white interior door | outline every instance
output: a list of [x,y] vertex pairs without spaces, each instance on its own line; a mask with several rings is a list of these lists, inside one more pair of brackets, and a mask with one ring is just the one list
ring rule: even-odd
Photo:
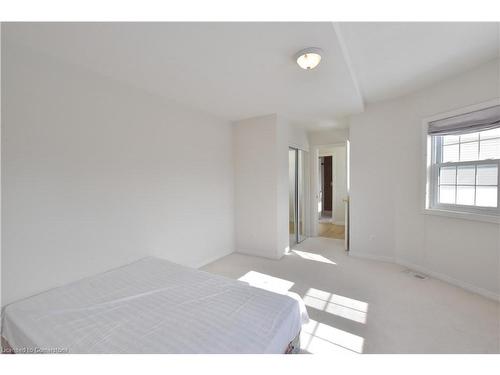
[[346,179],[347,195],[344,200],[345,210],[345,250],[349,252],[350,240],[350,142],[348,139],[346,142]]

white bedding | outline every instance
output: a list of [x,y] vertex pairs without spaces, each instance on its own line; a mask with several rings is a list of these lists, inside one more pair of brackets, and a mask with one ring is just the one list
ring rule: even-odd
[[54,289],[7,306],[2,315],[2,335],[16,352],[123,353],[283,353],[308,319],[305,307],[298,296],[294,298],[249,286],[242,282],[181,266],[158,258],[148,257],[126,266]]

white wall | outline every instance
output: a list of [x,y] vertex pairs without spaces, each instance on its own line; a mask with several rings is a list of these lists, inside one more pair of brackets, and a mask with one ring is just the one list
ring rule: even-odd
[[289,127],[288,135],[289,141],[289,147],[296,148],[308,152],[309,150],[309,143],[308,134],[305,129],[299,128],[294,126],[288,125]]
[[288,233],[288,129],[287,124],[276,115],[269,115],[240,121],[235,123],[233,129],[235,173],[235,221],[236,251],[244,253],[272,258],[280,258],[287,249],[289,240]]
[[500,245],[498,224],[427,215],[423,213],[424,200],[423,185],[425,180],[423,152],[422,121],[425,117],[499,97],[499,64],[496,60],[467,73],[411,95],[394,100],[368,106],[363,114],[353,116],[350,121],[351,161],[351,254],[397,261],[494,298],[500,293],[499,262]]
[[[289,161],[290,129],[291,127],[288,121],[282,117],[278,115],[276,125],[277,132],[276,149],[275,147],[276,158],[277,198],[277,208],[278,212],[277,219],[277,257],[279,258],[285,254],[289,249],[289,244],[290,240],[289,235],[289,169],[288,171]],[[305,148],[307,144],[302,143]]]
[[308,132],[308,138],[310,147],[322,145],[330,145],[345,142],[349,137],[349,129],[328,129],[330,130],[312,131]]
[[147,255],[156,255],[185,265],[198,266],[234,251],[233,202],[233,176],[231,124],[214,117],[181,107],[139,90],[80,69],[25,50],[3,45],[2,81],[2,157],[3,204],[2,283],[3,303],[7,303],[71,281],[116,267]]

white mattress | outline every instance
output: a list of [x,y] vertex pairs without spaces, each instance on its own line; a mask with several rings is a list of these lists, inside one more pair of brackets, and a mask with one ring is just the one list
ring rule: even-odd
[[7,306],[2,315],[2,335],[16,352],[122,353],[282,353],[308,319],[304,305],[298,296],[294,298],[249,286],[242,282],[181,266],[161,259],[148,257],[126,266],[54,289]]

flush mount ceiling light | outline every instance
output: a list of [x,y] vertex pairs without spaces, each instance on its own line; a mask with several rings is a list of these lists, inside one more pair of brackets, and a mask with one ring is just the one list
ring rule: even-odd
[[321,60],[322,49],[313,47],[312,47],[301,50],[297,53],[295,57],[297,63],[302,69],[309,70],[313,69],[318,66]]

